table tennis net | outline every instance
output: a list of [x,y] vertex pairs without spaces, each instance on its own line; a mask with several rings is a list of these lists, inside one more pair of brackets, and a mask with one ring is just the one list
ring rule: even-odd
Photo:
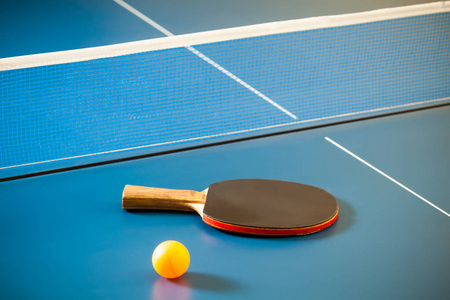
[[146,41],[141,43],[93,49],[0,60],[1,126],[0,178],[160,152],[277,132],[328,124],[425,106],[448,103],[450,99],[450,4],[433,3],[425,5],[340,16],[298,20]]

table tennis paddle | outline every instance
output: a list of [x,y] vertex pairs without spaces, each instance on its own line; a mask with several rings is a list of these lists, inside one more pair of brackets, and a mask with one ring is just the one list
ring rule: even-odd
[[127,210],[144,209],[195,211],[200,215],[205,223],[219,229],[236,233],[273,236],[306,235],[320,231],[330,226],[336,221],[339,211],[338,202],[331,194],[317,187],[292,182],[258,179],[238,179],[215,183],[202,192],[187,190],[176,190],[126,185],[123,192],[122,201],[122,207]]

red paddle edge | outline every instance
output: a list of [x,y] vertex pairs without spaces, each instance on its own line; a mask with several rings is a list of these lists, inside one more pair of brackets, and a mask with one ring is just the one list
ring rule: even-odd
[[322,223],[315,225],[306,227],[283,229],[265,228],[249,227],[241,226],[237,225],[229,224],[212,219],[205,215],[202,216],[203,221],[209,225],[222,230],[238,233],[257,235],[274,236],[306,235],[318,232],[323,230],[327,228],[333,224],[337,220],[339,212],[339,207],[336,214],[330,219]]

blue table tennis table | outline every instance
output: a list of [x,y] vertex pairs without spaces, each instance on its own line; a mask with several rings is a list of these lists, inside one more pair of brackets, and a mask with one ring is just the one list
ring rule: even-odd
[[[26,158],[37,156],[24,140],[14,140],[12,135],[25,136],[15,127],[2,124],[3,141],[15,141],[16,148],[2,144],[3,165],[0,171],[0,191],[2,207],[0,211],[0,293],[2,299],[353,299],[447,299],[450,292],[450,186],[448,182],[450,175],[450,109],[446,85],[450,80],[447,75],[449,66],[444,64],[436,76],[426,77],[443,86],[439,91],[433,90],[435,102],[409,106],[407,110],[389,110],[379,114],[370,114],[315,123],[306,126],[266,101],[250,106],[246,116],[271,112],[265,123],[255,124],[266,130],[247,132],[247,121],[237,120],[229,101],[208,102],[221,107],[216,112],[229,112],[230,119],[223,118],[220,124],[243,134],[220,136],[207,141],[193,139],[182,143],[135,149],[90,157],[81,155],[75,159],[54,159],[49,163],[34,163]],[[42,2],[6,1],[0,18],[1,58],[93,47],[277,21],[357,12],[421,3],[425,1],[364,2],[347,0],[343,5],[330,1],[276,1],[158,1],[47,1]],[[202,191],[214,182],[240,178],[260,178],[292,181],[322,187],[339,200],[340,214],[336,223],[324,231],[308,236],[280,238],[249,237],[225,233],[204,224],[197,214],[159,211],[128,212],[121,209],[121,193],[126,184]],[[175,281],[162,278],[151,267],[152,250],[164,240],[178,240],[190,250],[191,264],[187,273]],[[84,139],[73,134],[76,122],[61,110],[45,115],[59,123],[69,120],[60,136],[41,142],[47,148],[75,140],[73,148]],[[182,50],[183,57],[193,57],[201,68],[216,70],[211,63],[197,55],[195,51],[213,58],[214,54],[207,45]],[[163,108],[178,117],[189,108],[179,101],[175,107],[170,102]],[[25,114],[39,105],[30,101],[16,117],[26,123]],[[160,132],[177,134],[176,116]],[[301,109],[284,102],[297,119],[307,118]],[[128,117],[129,122],[143,126],[147,119],[138,114]],[[194,113],[189,126],[209,124],[207,119],[194,120],[201,116]],[[261,97],[254,92],[228,94],[250,99]],[[28,124],[40,138],[53,128],[40,132],[37,124]],[[450,28],[443,27],[444,38],[439,40],[444,46],[448,41]],[[107,115],[108,108],[97,107],[96,116]],[[276,83],[280,90],[278,99],[283,99],[281,81]],[[199,134],[215,137],[209,129]],[[294,125],[280,128],[277,122]],[[210,72],[198,81],[208,80]],[[214,109],[205,115],[214,117]],[[252,86],[262,86],[253,80]],[[422,98],[426,94],[413,92]]]

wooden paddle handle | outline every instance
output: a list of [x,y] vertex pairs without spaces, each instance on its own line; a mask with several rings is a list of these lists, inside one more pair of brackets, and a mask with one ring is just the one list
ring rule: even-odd
[[152,209],[161,210],[198,211],[196,207],[204,204],[206,193],[188,190],[176,190],[159,188],[145,187],[140,186],[126,185],[123,191],[122,200],[122,208],[127,210],[136,209],[146,209],[144,210]]

